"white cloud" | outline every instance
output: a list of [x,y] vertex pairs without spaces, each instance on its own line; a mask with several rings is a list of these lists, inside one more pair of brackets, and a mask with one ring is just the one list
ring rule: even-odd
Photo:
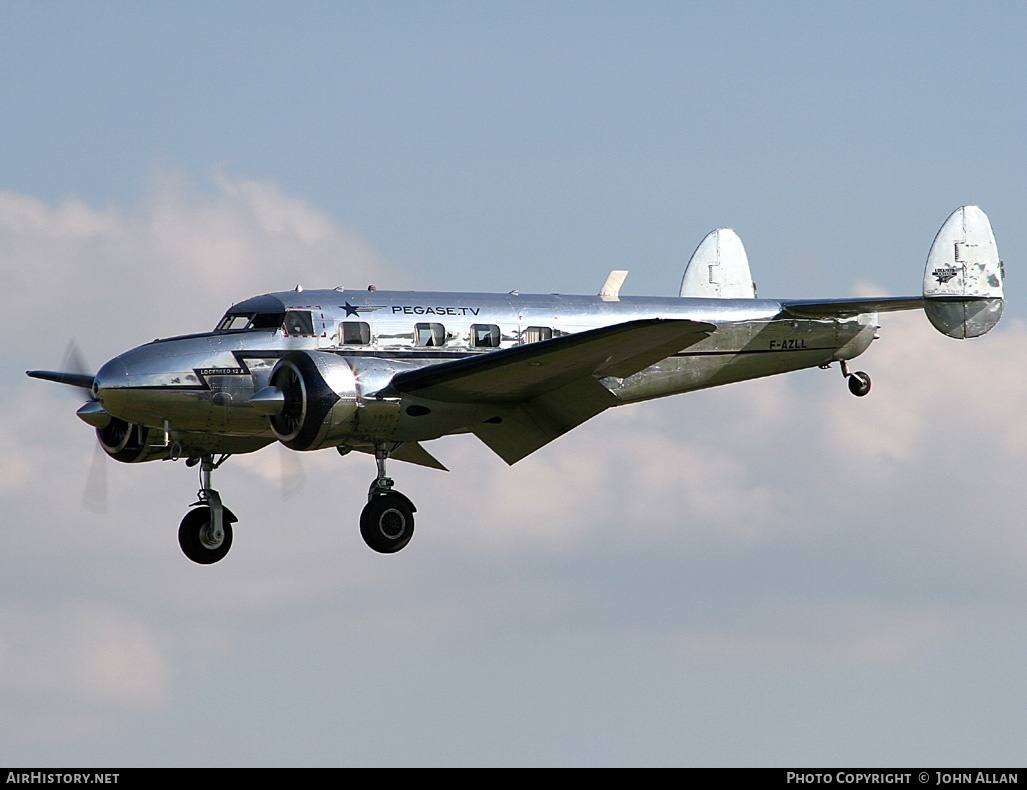
[[38,360],[37,367],[55,366],[69,337],[77,337],[87,354],[106,352],[109,356],[157,336],[187,333],[211,327],[230,304],[259,293],[286,290],[300,283],[308,287],[365,287],[367,283],[390,279],[389,268],[363,239],[305,201],[285,194],[272,183],[231,177],[215,171],[207,184],[198,184],[181,173],[156,172],[147,198],[140,206],[95,208],[73,197],[53,205],[24,194],[0,190],[0,274],[5,284],[3,303],[5,319],[0,337],[7,344],[21,343],[31,335],[31,348],[53,360]]
[[0,709],[0,730],[10,729],[13,715],[33,729],[45,724],[49,736],[79,735],[107,727],[113,715],[126,711],[165,709],[173,700],[174,669],[168,653],[170,642],[133,614],[102,606],[78,603],[49,608],[8,606],[0,611],[0,695],[6,702]]

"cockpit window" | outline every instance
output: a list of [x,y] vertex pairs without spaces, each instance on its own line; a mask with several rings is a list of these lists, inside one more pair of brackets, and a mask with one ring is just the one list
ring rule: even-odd
[[239,331],[244,330],[249,327],[252,316],[248,314],[226,314],[217,327],[217,331]]
[[254,329],[277,329],[282,326],[284,318],[284,313],[259,313],[254,316],[249,328]]
[[241,331],[249,329],[277,329],[282,326],[285,313],[261,313],[253,314],[249,313],[241,314],[227,313],[216,327],[216,331]]

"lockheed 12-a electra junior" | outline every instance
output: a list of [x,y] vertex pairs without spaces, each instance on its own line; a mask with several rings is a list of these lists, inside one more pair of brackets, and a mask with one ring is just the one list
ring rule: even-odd
[[259,296],[234,304],[211,332],[155,340],[114,357],[95,374],[29,370],[28,376],[80,387],[88,398],[77,414],[95,429],[100,446],[113,459],[128,463],[181,459],[200,470],[199,497],[180,523],[179,540],[186,557],[202,565],[219,561],[230,550],[236,517],[211,486],[212,473],[231,455],[257,451],[277,441],[296,452],[333,448],[344,456],[354,450],[374,455],[378,468],[360,517],[361,534],[371,549],[388,554],[402,549],[413,536],[415,507],[386,474],[389,458],[444,470],[423,444],[449,434],[471,433],[511,465],[610,407],[812,367],[838,365],[853,395],[866,396],[872,383],[866,373],[847,367],[876,337],[879,313],[920,308],[940,333],[960,339],[984,335],[999,321],[1003,303],[1003,268],[988,217],[974,205],[954,211],[937,234],[928,256],[921,296],[816,300],[757,298],[743,244],[731,229],[716,229],[702,241],[687,264],[678,297],[629,297],[618,294],[627,272],[613,271],[597,296],[412,292],[366,289],[296,290]]

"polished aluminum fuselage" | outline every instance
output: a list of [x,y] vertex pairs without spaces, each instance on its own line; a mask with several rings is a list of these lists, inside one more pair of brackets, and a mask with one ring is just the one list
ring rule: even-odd
[[[639,319],[682,319],[713,324],[717,329],[697,343],[627,378],[599,378],[619,405],[851,359],[871,344],[878,324],[875,312],[844,318],[804,318],[790,316],[776,300],[633,297],[610,299],[585,296],[332,290],[289,291],[259,297],[234,305],[229,314],[276,312],[309,314],[310,324],[300,332],[282,328],[225,330],[153,341],[114,358],[98,372],[95,385],[106,412],[121,419],[166,433],[164,441],[178,443],[184,452],[248,452],[275,441],[267,419],[249,401],[252,395],[268,385],[272,370],[283,355],[296,350],[334,354],[358,361],[357,390],[370,401],[401,371]],[[467,429],[443,409],[432,419],[409,419],[396,408],[377,430],[369,420],[364,439],[388,441],[423,441]],[[485,326],[498,333],[498,346],[475,345]]]

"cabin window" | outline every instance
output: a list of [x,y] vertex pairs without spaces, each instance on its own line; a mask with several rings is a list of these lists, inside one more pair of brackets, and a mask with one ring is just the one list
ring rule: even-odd
[[414,342],[416,346],[429,347],[435,347],[444,345],[446,337],[445,328],[441,323],[416,323],[414,331]]
[[283,327],[286,335],[295,336],[314,334],[313,327],[312,314],[308,311],[289,311],[286,313]]
[[370,325],[366,322],[342,322],[339,326],[339,332],[340,342],[345,345],[369,345],[371,341]]
[[488,347],[495,348],[500,346],[500,342],[501,336],[499,326],[492,324],[472,324],[470,330],[470,345],[473,347]]
[[522,331],[522,343],[532,343],[552,339],[553,335],[553,331],[551,327],[529,326]]

